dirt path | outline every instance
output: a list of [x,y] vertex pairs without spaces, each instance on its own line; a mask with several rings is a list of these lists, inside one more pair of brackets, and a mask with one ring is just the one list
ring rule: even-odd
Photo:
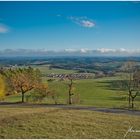
[[134,110],[119,109],[113,108],[98,108],[90,106],[85,106],[69,105],[62,105],[64,104],[60,105],[56,105],[42,104],[36,104],[20,103],[14,103],[0,102],[0,106],[15,107],[29,106],[30,107],[47,107],[47,108],[51,107],[58,108],[67,109],[82,110],[95,111],[109,113],[123,114],[134,115],[140,115],[140,111]]

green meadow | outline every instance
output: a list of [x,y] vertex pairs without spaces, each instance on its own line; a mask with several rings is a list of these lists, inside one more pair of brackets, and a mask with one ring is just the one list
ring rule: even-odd
[[[74,104],[83,105],[93,106],[98,107],[120,108],[127,108],[128,104],[128,98],[127,94],[129,94],[125,91],[121,91],[120,89],[120,85],[121,86],[119,82],[120,78],[117,74],[116,76],[112,77],[106,77],[95,79],[90,79],[74,80],[73,93],[74,93],[73,98],[73,100]],[[48,78],[44,76],[43,75],[43,80],[48,83],[49,90],[53,90],[53,92],[55,92],[57,96],[57,103],[60,104],[67,104],[68,100],[68,85],[69,81],[61,81],[58,79],[53,80],[55,81],[48,82],[47,80]],[[74,73],[74,71],[68,70],[55,69],[49,70],[48,67],[45,67],[41,66],[43,67],[39,67],[42,73],[43,71],[45,74],[52,73],[57,73],[55,74],[64,73]],[[18,102],[21,100],[21,96],[19,93],[18,95],[14,95],[6,97],[5,101],[12,102]],[[136,99],[135,104],[135,109],[140,109],[140,97],[139,95]],[[54,104],[53,98],[49,97],[42,102],[45,103],[50,104]]]

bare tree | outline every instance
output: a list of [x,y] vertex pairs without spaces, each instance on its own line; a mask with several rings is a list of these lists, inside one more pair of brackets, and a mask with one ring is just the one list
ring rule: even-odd
[[124,72],[126,72],[122,75],[125,75],[126,78],[124,79],[123,77],[122,84],[124,89],[128,91],[128,102],[129,108],[134,108],[134,101],[138,94],[140,90],[140,77],[137,75],[139,75],[139,71],[140,70],[136,69],[136,63],[132,61],[128,61],[130,62],[126,62],[123,67],[124,68]]
[[71,76],[67,76],[67,77],[70,82],[69,84],[68,82],[68,92],[69,98],[68,103],[71,104],[72,104],[72,97],[74,94],[73,92],[72,94],[73,88],[73,78]]

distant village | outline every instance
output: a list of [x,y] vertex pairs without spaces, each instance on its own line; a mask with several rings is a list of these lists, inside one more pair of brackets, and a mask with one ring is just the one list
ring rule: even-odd
[[80,73],[66,74],[56,74],[52,73],[47,75],[47,77],[52,78],[59,78],[60,80],[64,80],[69,77],[76,80],[77,79],[88,79],[99,78],[109,76],[114,76],[115,73],[111,72],[103,73],[105,72],[98,72],[94,73]]

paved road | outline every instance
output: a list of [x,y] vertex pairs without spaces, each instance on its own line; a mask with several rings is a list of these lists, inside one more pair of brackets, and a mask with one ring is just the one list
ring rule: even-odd
[[49,107],[58,108],[66,109],[81,110],[95,111],[109,113],[123,114],[134,115],[139,115],[140,117],[140,111],[134,110],[119,109],[113,108],[98,108],[90,106],[85,106],[69,105],[63,105],[65,104],[60,105],[56,105],[40,104],[36,104],[20,103],[14,103],[0,102],[0,106],[16,107],[23,106],[38,107],[44,107],[51,108]]

